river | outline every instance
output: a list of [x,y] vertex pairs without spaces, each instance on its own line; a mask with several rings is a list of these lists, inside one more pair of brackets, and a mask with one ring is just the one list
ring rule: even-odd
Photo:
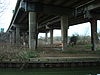
[[0,69],[0,75],[100,75],[100,67],[87,67],[89,68],[85,67],[81,68],[83,67],[79,68],[40,68],[26,69],[21,70],[17,68],[18,69],[10,68],[4,68]]

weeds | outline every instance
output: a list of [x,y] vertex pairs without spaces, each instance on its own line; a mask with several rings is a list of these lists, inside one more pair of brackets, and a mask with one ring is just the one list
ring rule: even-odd
[[39,56],[37,52],[35,51],[33,51],[27,48],[22,47],[18,47],[9,45],[1,45],[0,48],[0,60],[4,60],[13,59],[24,59],[35,58]]

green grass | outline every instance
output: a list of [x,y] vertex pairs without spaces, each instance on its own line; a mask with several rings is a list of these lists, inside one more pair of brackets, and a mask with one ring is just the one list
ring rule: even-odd
[[64,50],[66,51],[62,51],[62,53],[71,54],[96,54],[100,55],[100,50],[94,51],[85,51],[73,50],[74,51],[70,50]]
[[88,44],[84,45],[78,45],[70,46],[70,45],[66,47],[68,48],[64,51],[62,51],[62,53],[69,54],[99,54],[100,56],[100,48],[96,48],[98,49],[96,51],[92,51],[91,49],[92,45],[91,44]]

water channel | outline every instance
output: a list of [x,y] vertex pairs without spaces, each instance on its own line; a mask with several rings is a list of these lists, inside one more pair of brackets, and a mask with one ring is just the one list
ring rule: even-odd
[[39,68],[25,69],[21,70],[17,68],[18,69],[12,68],[1,68],[0,71],[0,75],[100,75],[100,67],[85,67],[81,68],[83,67],[79,68],[75,67],[77,68]]

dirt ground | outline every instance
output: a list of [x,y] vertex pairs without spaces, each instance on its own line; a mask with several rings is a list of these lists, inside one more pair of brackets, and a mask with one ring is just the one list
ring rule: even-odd
[[72,48],[68,48],[64,51],[63,52],[62,48],[40,48],[43,50],[40,54],[40,57],[100,57],[100,50],[95,51],[91,51],[91,49],[86,49],[82,47],[83,48],[79,47],[73,47],[75,48],[70,47]]
[[99,49],[96,51],[91,51],[91,50],[90,46],[83,46],[79,45],[75,46],[71,47],[73,46],[69,46],[64,52],[60,46],[58,47],[52,47],[54,46],[48,47],[49,46],[45,47],[38,47],[38,49],[36,50],[31,50],[25,47],[21,46],[17,46],[6,44],[0,44],[0,59],[4,58],[7,59],[12,59],[21,58],[25,58],[36,57],[37,55],[35,54],[38,54],[38,57],[43,57],[41,58],[46,57],[100,57],[100,50]]

